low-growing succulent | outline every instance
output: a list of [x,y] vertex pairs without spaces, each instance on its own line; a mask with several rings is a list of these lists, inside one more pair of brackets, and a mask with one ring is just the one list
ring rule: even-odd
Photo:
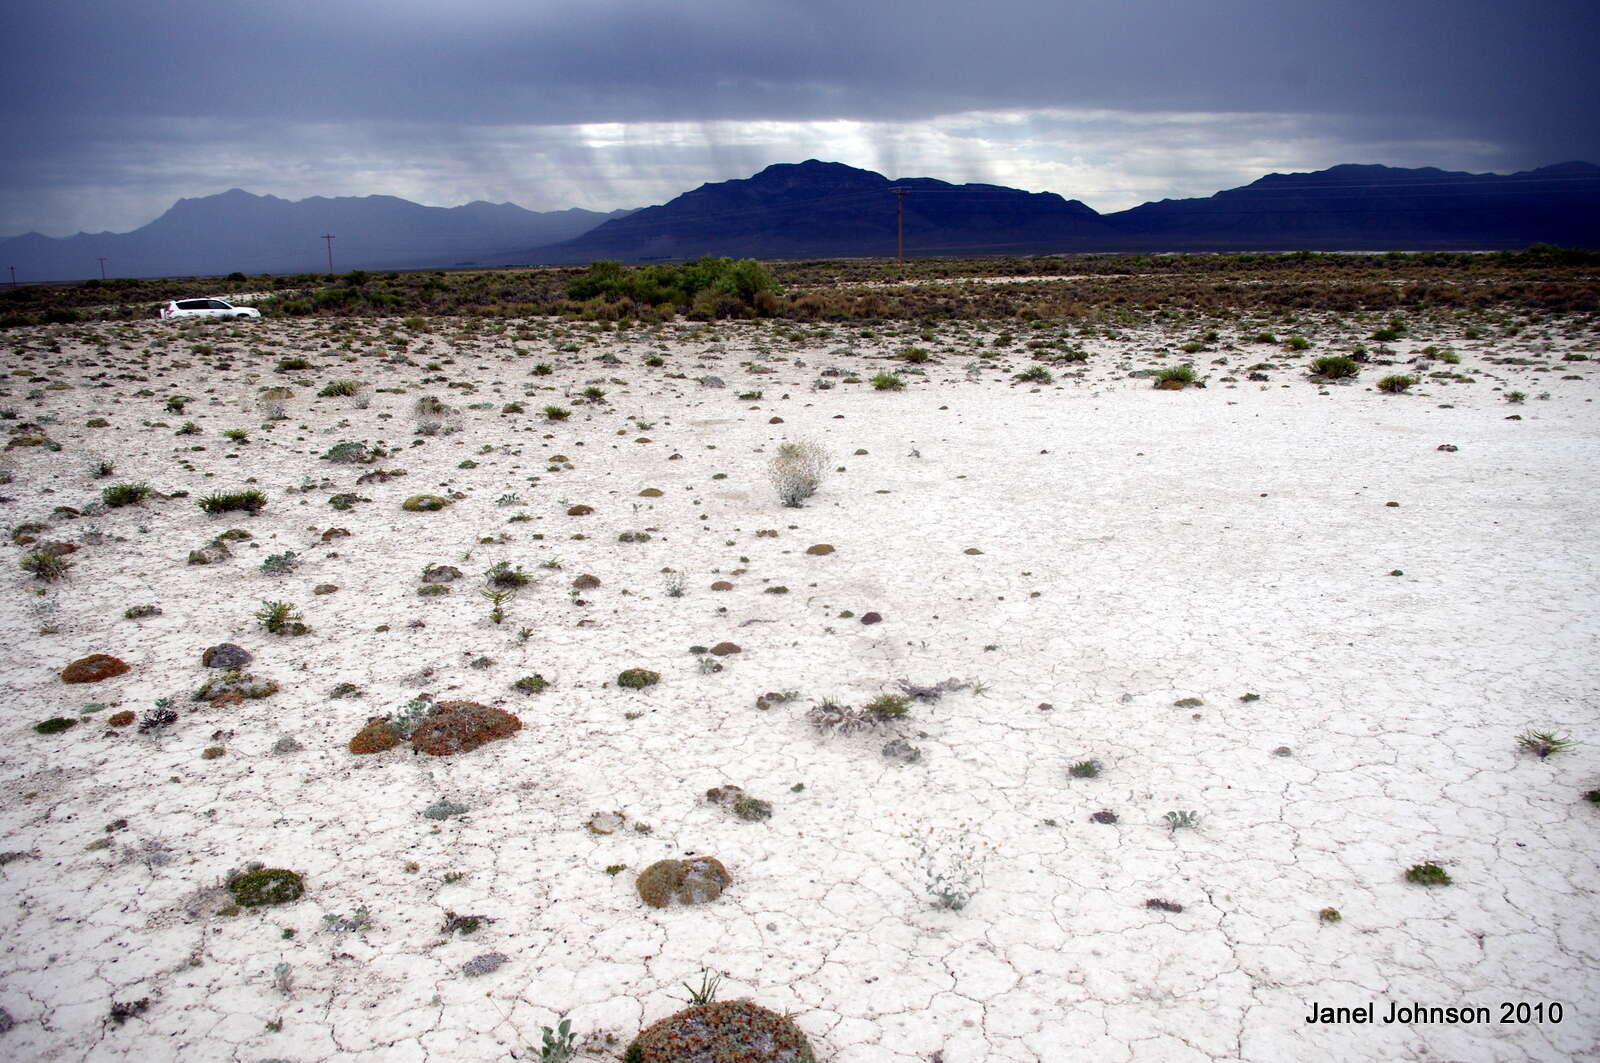
[[1442,886],[1452,884],[1452,880],[1448,873],[1438,864],[1431,862],[1426,862],[1414,865],[1406,871],[1404,877],[1407,882],[1427,886]]
[[660,681],[660,674],[651,670],[640,668],[630,668],[619,673],[617,680],[617,686],[632,689],[642,689],[654,685]]
[[260,868],[237,875],[228,880],[227,887],[236,903],[244,907],[257,907],[289,903],[300,898],[305,890],[303,878],[300,874],[291,870],[278,868]]

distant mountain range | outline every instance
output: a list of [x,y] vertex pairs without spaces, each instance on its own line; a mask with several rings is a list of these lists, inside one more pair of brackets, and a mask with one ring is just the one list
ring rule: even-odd
[[440,267],[480,262],[509,248],[562,241],[629,212],[602,213],[578,209],[538,213],[507,203],[475,202],[452,208],[429,207],[391,196],[312,198],[296,201],[234,189],[210,197],[181,199],[156,220],[130,233],[79,234],[55,239],[35,233],[0,241],[0,266],[15,266],[19,280],[60,280],[99,277],[98,257],[105,256],[108,276],[206,276],[235,272],[276,274],[327,271],[327,247],[321,234],[331,234],[335,270]]
[[393,197],[282,199],[236,190],[178,202],[157,220],[131,233],[48,238],[35,233],[0,241],[0,265],[15,265],[20,280],[98,277],[101,255],[113,277],[319,272],[327,269],[323,233],[332,233],[335,270],[581,263],[604,258],[635,262],[682,260],[706,254],[773,259],[894,256],[902,222],[907,255],[1014,255],[1079,252],[1498,249],[1541,243],[1600,248],[1600,166],[1576,161],[1508,175],[1348,164],[1304,174],[1272,174],[1204,199],[1165,200],[1102,216],[1076,199],[985,184],[956,185],[929,178],[897,179],[840,164],[812,160],[770,166],[749,178],[702,185],[659,206],[607,214],[576,209],[544,213],[480,202],[452,208],[426,207]]

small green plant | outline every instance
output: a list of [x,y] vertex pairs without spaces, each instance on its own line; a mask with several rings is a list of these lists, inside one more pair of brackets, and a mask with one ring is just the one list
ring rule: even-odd
[[710,1003],[715,1000],[720,987],[721,976],[712,974],[708,969],[702,969],[702,978],[698,990],[687,983],[683,983],[684,987],[690,994],[688,1002],[693,1006],[702,1006]]
[[662,577],[663,592],[666,596],[674,598],[682,597],[685,592],[685,576],[677,570],[671,570],[664,573]]
[[144,481],[109,485],[101,490],[102,502],[109,507],[120,507],[142,503],[152,490]]
[[268,633],[281,635],[304,635],[310,630],[293,604],[282,601],[264,601],[262,607],[254,615]]
[[240,444],[247,444],[249,441],[248,431],[242,428],[231,428],[223,431],[222,436],[232,442]]
[[1448,873],[1436,863],[1428,862],[1414,865],[1405,872],[1404,878],[1409,883],[1427,886],[1444,886],[1452,884],[1452,880]]
[[1526,393],[1519,391],[1511,391],[1504,395],[1505,401],[1512,404],[1519,404],[1524,403],[1527,397]]
[[1041,365],[1033,365],[1027,369],[1014,375],[1013,379],[1019,382],[1030,383],[1049,384],[1053,382],[1053,376],[1047,368]]
[[77,725],[78,720],[66,717],[54,717],[35,724],[33,728],[35,732],[44,735],[51,735],[63,732]]
[[904,349],[897,355],[898,359],[909,364],[922,364],[928,362],[931,358],[930,352],[925,348],[912,346]]
[[190,400],[188,396],[175,395],[166,399],[165,404],[165,411],[172,413],[179,414],[183,413],[186,405]]
[[1306,338],[1299,335],[1295,335],[1286,340],[1284,343],[1285,348],[1292,351],[1302,351],[1308,349],[1312,346],[1311,342]]
[[485,571],[484,576],[489,585],[497,588],[518,590],[534,582],[534,577],[522,570],[520,566],[513,568],[508,561],[499,561]]
[[881,371],[870,378],[870,382],[875,390],[884,391],[896,391],[903,390],[905,386],[905,381],[899,374],[885,371]]
[[205,512],[212,515],[237,510],[253,514],[257,513],[267,505],[267,498],[260,490],[251,489],[235,492],[217,493],[203,497],[197,501],[197,505]]
[[554,369],[549,363],[536,363],[530,371],[531,375],[541,376],[553,374]]
[[1528,730],[1518,736],[1517,741],[1520,748],[1543,759],[1554,753],[1570,751],[1577,744],[1573,739],[1547,731]]
[[1338,909],[1330,907],[1325,907],[1319,911],[1318,917],[1321,922],[1330,924],[1338,922],[1342,920],[1342,915]]
[[547,419],[553,421],[561,421],[571,417],[571,411],[558,405],[547,405],[542,409]]
[[513,688],[523,693],[532,695],[543,692],[549,685],[547,681],[540,673],[520,678],[512,684]]
[[1327,379],[1353,378],[1360,372],[1360,364],[1350,357],[1339,355],[1329,355],[1316,358],[1311,364],[1311,371],[1313,375]]
[[1195,371],[1192,366],[1184,365],[1165,367],[1157,372],[1154,377],[1157,386],[1170,383],[1188,384],[1194,382],[1196,378]]
[[310,367],[310,363],[306,358],[299,356],[288,356],[280,359],[274,368],[278,372],[284,373],[306,369]]
[[352,379],[341,379],[329,383],[318,392],[319,397],[347,397],[357,395],[362,386],[360,382]]
[[563,1018],[554,1031],[548,1026],[542,1027],[543,1045],[540,1052],[541,1063],[566,1063],[573,1058],[575,1051],[574,1035],[571,1030],[571,1021]]
[[480,590],[480,594],[491,602],[492,608],[488,618],[497,625],[505,619],[504,604],[514,598],[517,592],[517,588],[513,586],[502,588],[484,588]]
[[1199,811],[1189,810],[1177,810],[1166,813],[1164,818],[1170,830],[1174,831],[1187,828],[1191,829],[1197,827],[1200,819]]
[[1074,778],[1082,779],[1097,778],[1101,773],[1102,765],[1099,760],[1093,758],[1073,763],[1068,770],[1069,775]]
[[1388,393],[1396,394],[1403,393],[1418,383],[1418,378],[1408,375],[1388,375],[1378,381],[1377,386],[1378,390]]

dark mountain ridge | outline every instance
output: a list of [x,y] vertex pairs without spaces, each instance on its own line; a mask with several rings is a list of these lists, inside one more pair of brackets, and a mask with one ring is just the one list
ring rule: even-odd
[[1309,173],[1273,174],[1208,197],[1153,202],[1106,215],[1054,193],[922,178],[895,179],[844,164],[809,160],[770,166],[751,177],[705,184],[658,206],[606,214],[576,209],[537,214],[509,203],[430,208],[390,196],[314,198],[293,202],[234,189],[216,196],[180,200],[160,218],[131,233],[80,234],[59,240],[33,233],[0,242],[0,264],[16,266],[20,280],[97,277],[100,255],[114,277],[319,272],[327,269],[323,233],[332,233],[335,270],[583,263],[602,258],[634,262],[682,260],[708,255],[773,259],[894,256],[902,222],[907,256],[1008,255],[1085,252],[1355,250],[1495,250],[1540,243],[1600,248],[1600,166],[1575,161],[1507,175],[1349,164]]

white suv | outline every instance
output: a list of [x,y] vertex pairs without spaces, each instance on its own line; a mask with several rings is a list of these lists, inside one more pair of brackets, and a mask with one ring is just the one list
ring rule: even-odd
[[260,312],[253,307],[235,306],[223,300],[214,298],[203,298],[171,301],[159,310],[159,316],[164,319],[191,317],[252,318],[260,318]]

